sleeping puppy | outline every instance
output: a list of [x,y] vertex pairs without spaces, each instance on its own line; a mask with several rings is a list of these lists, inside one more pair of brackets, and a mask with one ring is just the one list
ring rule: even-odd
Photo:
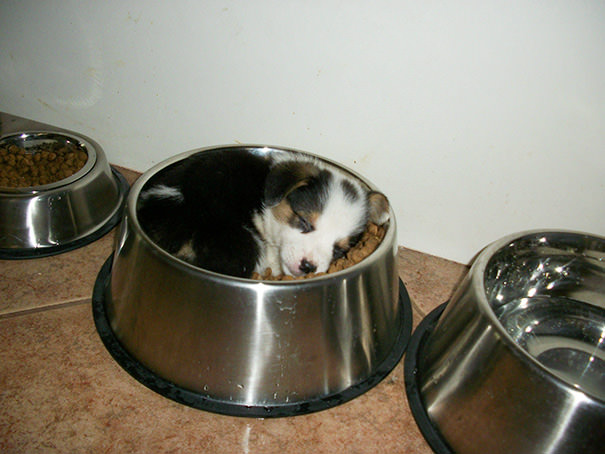
[[344,255],[359,239],[369,221],[382,225],[389,220],[389,207],[385,195],[367,189],[356,179],[334,167],[308,156],[285,156],[269,157],[237,148],[232,150],[205,151],[193,155],[158,172],[146,183],[138,198],[137,217],[142,228],[156,244],[171,254],[200,268],[232,276],[249,278],[253,272],[263,272],[270,267],[274,274],[284,273],[293,276],[327,271],[331,261]]

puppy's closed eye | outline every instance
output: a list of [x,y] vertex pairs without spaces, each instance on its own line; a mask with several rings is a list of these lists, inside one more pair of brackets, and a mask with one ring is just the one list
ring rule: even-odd
[[315,228],[311,222],[307,219],[301,215],[297,213],[293,213],[296,215],[297,221],[298,226],[303,234],[309,233],[315,230]]

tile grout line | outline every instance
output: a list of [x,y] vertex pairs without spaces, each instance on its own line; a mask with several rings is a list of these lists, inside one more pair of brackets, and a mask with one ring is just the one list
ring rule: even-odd
[[91,300],[87,298],[70,301],[62,303],[52,304],[47,306],[30,308],[11,312],[4,313],[0,313],[0,321],[7,319],[30,315],[38,313],[62,309],[70,307],[78,306],[86,304],[89,304]]

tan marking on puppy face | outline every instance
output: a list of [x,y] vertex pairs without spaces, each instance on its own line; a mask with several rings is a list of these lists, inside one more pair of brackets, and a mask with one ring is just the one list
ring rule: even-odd
[[[274,216],[277,221],[283,224],[299,230],[303,233],[309,233],[307,232],[313,230],[321,213],[312,211],[307,212],[303,211],[294,211],[287,199],[283,199],[279,204],[271,209]],[[308,230],[310,226],[312,230]]]
[[302,214],[312,225],[316,225],[317,222],[319,217],[320,217],[321,213],[317,212],[310,212]]
[[284,198],[281,202],[271,209],[273,215],[277,221],[285,225],[290,225],[291,221],[295,216],[291,206]]
[[335,243],[336,248],[337,247],[338,247],[344,251],[348,251],[351,245],[350,242],[351,241],[349,237],[347,237],[340,240]]

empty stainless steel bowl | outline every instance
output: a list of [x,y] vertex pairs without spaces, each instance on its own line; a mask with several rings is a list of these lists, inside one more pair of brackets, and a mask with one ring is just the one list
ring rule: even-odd
[[[371,256],[349,269],[322,277],[293,282],[257,281],[226,276],[197,268],[168,254],[151,241],[139,224],[135,209],[141,189],[152,176],[171,164],[203,150],[195,150],[167,160],[148,171],[132,186],[113,257],[99,273],[93,303],[97,328],[108,349],[125,369],[147,386],[174,400],[202,409],[234,415],[264,417],[293,415],[324,409],[355,397],[376,384],[397,364],[405,349],[411,328],[409,300],[396,272],[396,228],[393,213],[383,242]],[[301,153],[285,149],[243,146],[216,148],[212,150],[227,153],[234,147],[265,156]]]
[[541,231],[517,234],[495,242],[479,254],[466,278],[430,331],[426,331],[417,355],[415,374],[421,399],[430,421],[451,451],[458,453],[536,453],[601,453],[605,444],[605,238],[574,232]]
[[0,147],[5,148],[16,146],[30,156],[42,146],[70,146],[86,153],[87,158],[82,168],[72,175],[51,183],[22,187],[0,187],[0,258],[29,258],[55,254],[87,244],[105,233],[119,221],[128,186],[123,177],[111,168],[101,148],[96,143],[72,133],[47,130],[37,131],[29,130],[0,136]]

